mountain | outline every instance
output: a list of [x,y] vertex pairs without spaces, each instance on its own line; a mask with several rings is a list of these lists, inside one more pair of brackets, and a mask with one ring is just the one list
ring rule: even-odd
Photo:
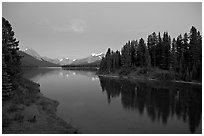
[[78,59],[74,61],[72,61],[74,62],[70,64],[73,65],[82,65],[92,63],[98,61],[100,61],[102,58],[103,57],[106,55],[104,53],[100,53],[98,54],[92,53],[91,55],[87,57],[82,59]]
[[30,48],[26,48],[26,49],[22,51],[25,52],[27,54],[28,54],[33,57],[39,60],[41,60],[41,56],[34,50]]
[[34,58],[43,62],[48,62],[54,64],[61,65],[60,60],[58,59],[53,59],[46,57],[42,57],[34,50],[30,48],[27,48],[24,50],[21,51],[33,57]]
[[68,65],[74,62],[75,60],[74,58],[74,60],[67,58],[63,58],[59,60],[59,64],[62,65]]
[[47,61],[53,63],[61,65],[79,65],[88,64],[98,61],[100,61],[105,55],[104,53],[100,53],[98,54],[92,53],[91,55],[85,58],[79,59],[70,59],[67,57],[68,58],[55,59],[51,59],[47,57],[42,57],[42,59]]
[[50,64],[63,65],[79,65],[88,64],[98,61],[99,61],[106,55],[103,53],[98,53],[100,54],[93,53],[89,56],[85,58],[79,59],[70,59],[67,57],[68,58],[54,59],[47,57],[42,57],[34,50],[30,48],[25,48],[27,49],[20,51],[26,53],[28,55],[29,55],[34,58],[42,62],[49,62]]
[[52,59],[47,57],[42,57],[43,60],[56,64],[61,65],[67,65],[71,64],[74,60],[67,58],[56,59]]
[[53,59],[46,57],[41,57],[42,60],[50,62],[55,64],[59,64],[59,59]]
[[41,59],[41,60],[38,59],[22,51],[19,51],[20,56],[22,56],[21,61],[21,65],[27,67],[54,67],[59,66],[59,65],[51,63],[47,61]]

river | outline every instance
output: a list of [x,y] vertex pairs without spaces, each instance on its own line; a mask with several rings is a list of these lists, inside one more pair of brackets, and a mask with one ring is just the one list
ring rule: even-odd
[[68,70],[64,70],[60,68],[34,68],[32,69],[25,69],[24,76],[25,77],[40,84],[41,93],[47,97],[56,100],[60,103],[57,109],[57,115],[67,122],[70,123],[77,128],[83,133],[109,134],[138,133],[142,134],[145,133],[162,133],[166,134],[173,133],[202,133],[202,86],[176,83],[145,81],[136,81],[124,79],[119,79],[103,77],[99,77],[92,71]]

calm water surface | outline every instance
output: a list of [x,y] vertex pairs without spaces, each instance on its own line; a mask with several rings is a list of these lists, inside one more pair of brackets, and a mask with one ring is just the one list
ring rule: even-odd
[[96,76],[95,72],[87,71],[64,70],[60,68],[39,68],[37,69],[29,69],[25,70],[24,76],[36,82],[40,83],[41,92],[47,97],[59,101],[58,111],[57,112],[58,116],[62,118],[69,123],[69,122],[83,133],[202,133],[202,91],[201,86],[195,86],[191,85],[160,82],[148,82],[130,81],[126,80],[101,77]]

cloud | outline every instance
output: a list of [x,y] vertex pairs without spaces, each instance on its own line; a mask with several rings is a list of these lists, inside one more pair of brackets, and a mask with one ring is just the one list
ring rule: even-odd
[[78,19],[74,19],[72,20],[67,24],[69,25],[61,25],[51,24],[50,22],[46,21],[46,24],[53,30],[59,32],[70,32],[81,33],[85,33],[83,32],[87,31],[87,24],[84,20]]
[[78,20],[73,20],[71,23],[70,27],[72,31],[76,32],[81,33],[85,32],[87,28],[87,24],[84,20],[76,19]]

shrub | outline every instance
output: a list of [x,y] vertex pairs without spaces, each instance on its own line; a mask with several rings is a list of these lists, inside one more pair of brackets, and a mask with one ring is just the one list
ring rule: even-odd
[[8,115],[3,112],[2,117],[2,125],[3,129],[4,127],[8,127],[11,122],[11,120]]
[[9,107],[8,111],[9,113],[16,112],[18,109],[19,111],[19,109],[16,104],[13,104]]
[[127,75],[131,72],[131,68],[127,67],[122,67],[119,72],[120,75]]
[[139,75],[144,74],[148,74],[150,70],[149,68],[145,67],[141,68],[140,67],[137,71],[138,76]]
[[165,71],[161,70],[161,71],[154,72],[152,76],[152,78],[154,78],[160,80],[174,80],[175,78],[175,74],[173,72]]
[[14,119],[14,120],[19,122],[23,122],[24,116],[20,113],[19,112],[15,114]]

